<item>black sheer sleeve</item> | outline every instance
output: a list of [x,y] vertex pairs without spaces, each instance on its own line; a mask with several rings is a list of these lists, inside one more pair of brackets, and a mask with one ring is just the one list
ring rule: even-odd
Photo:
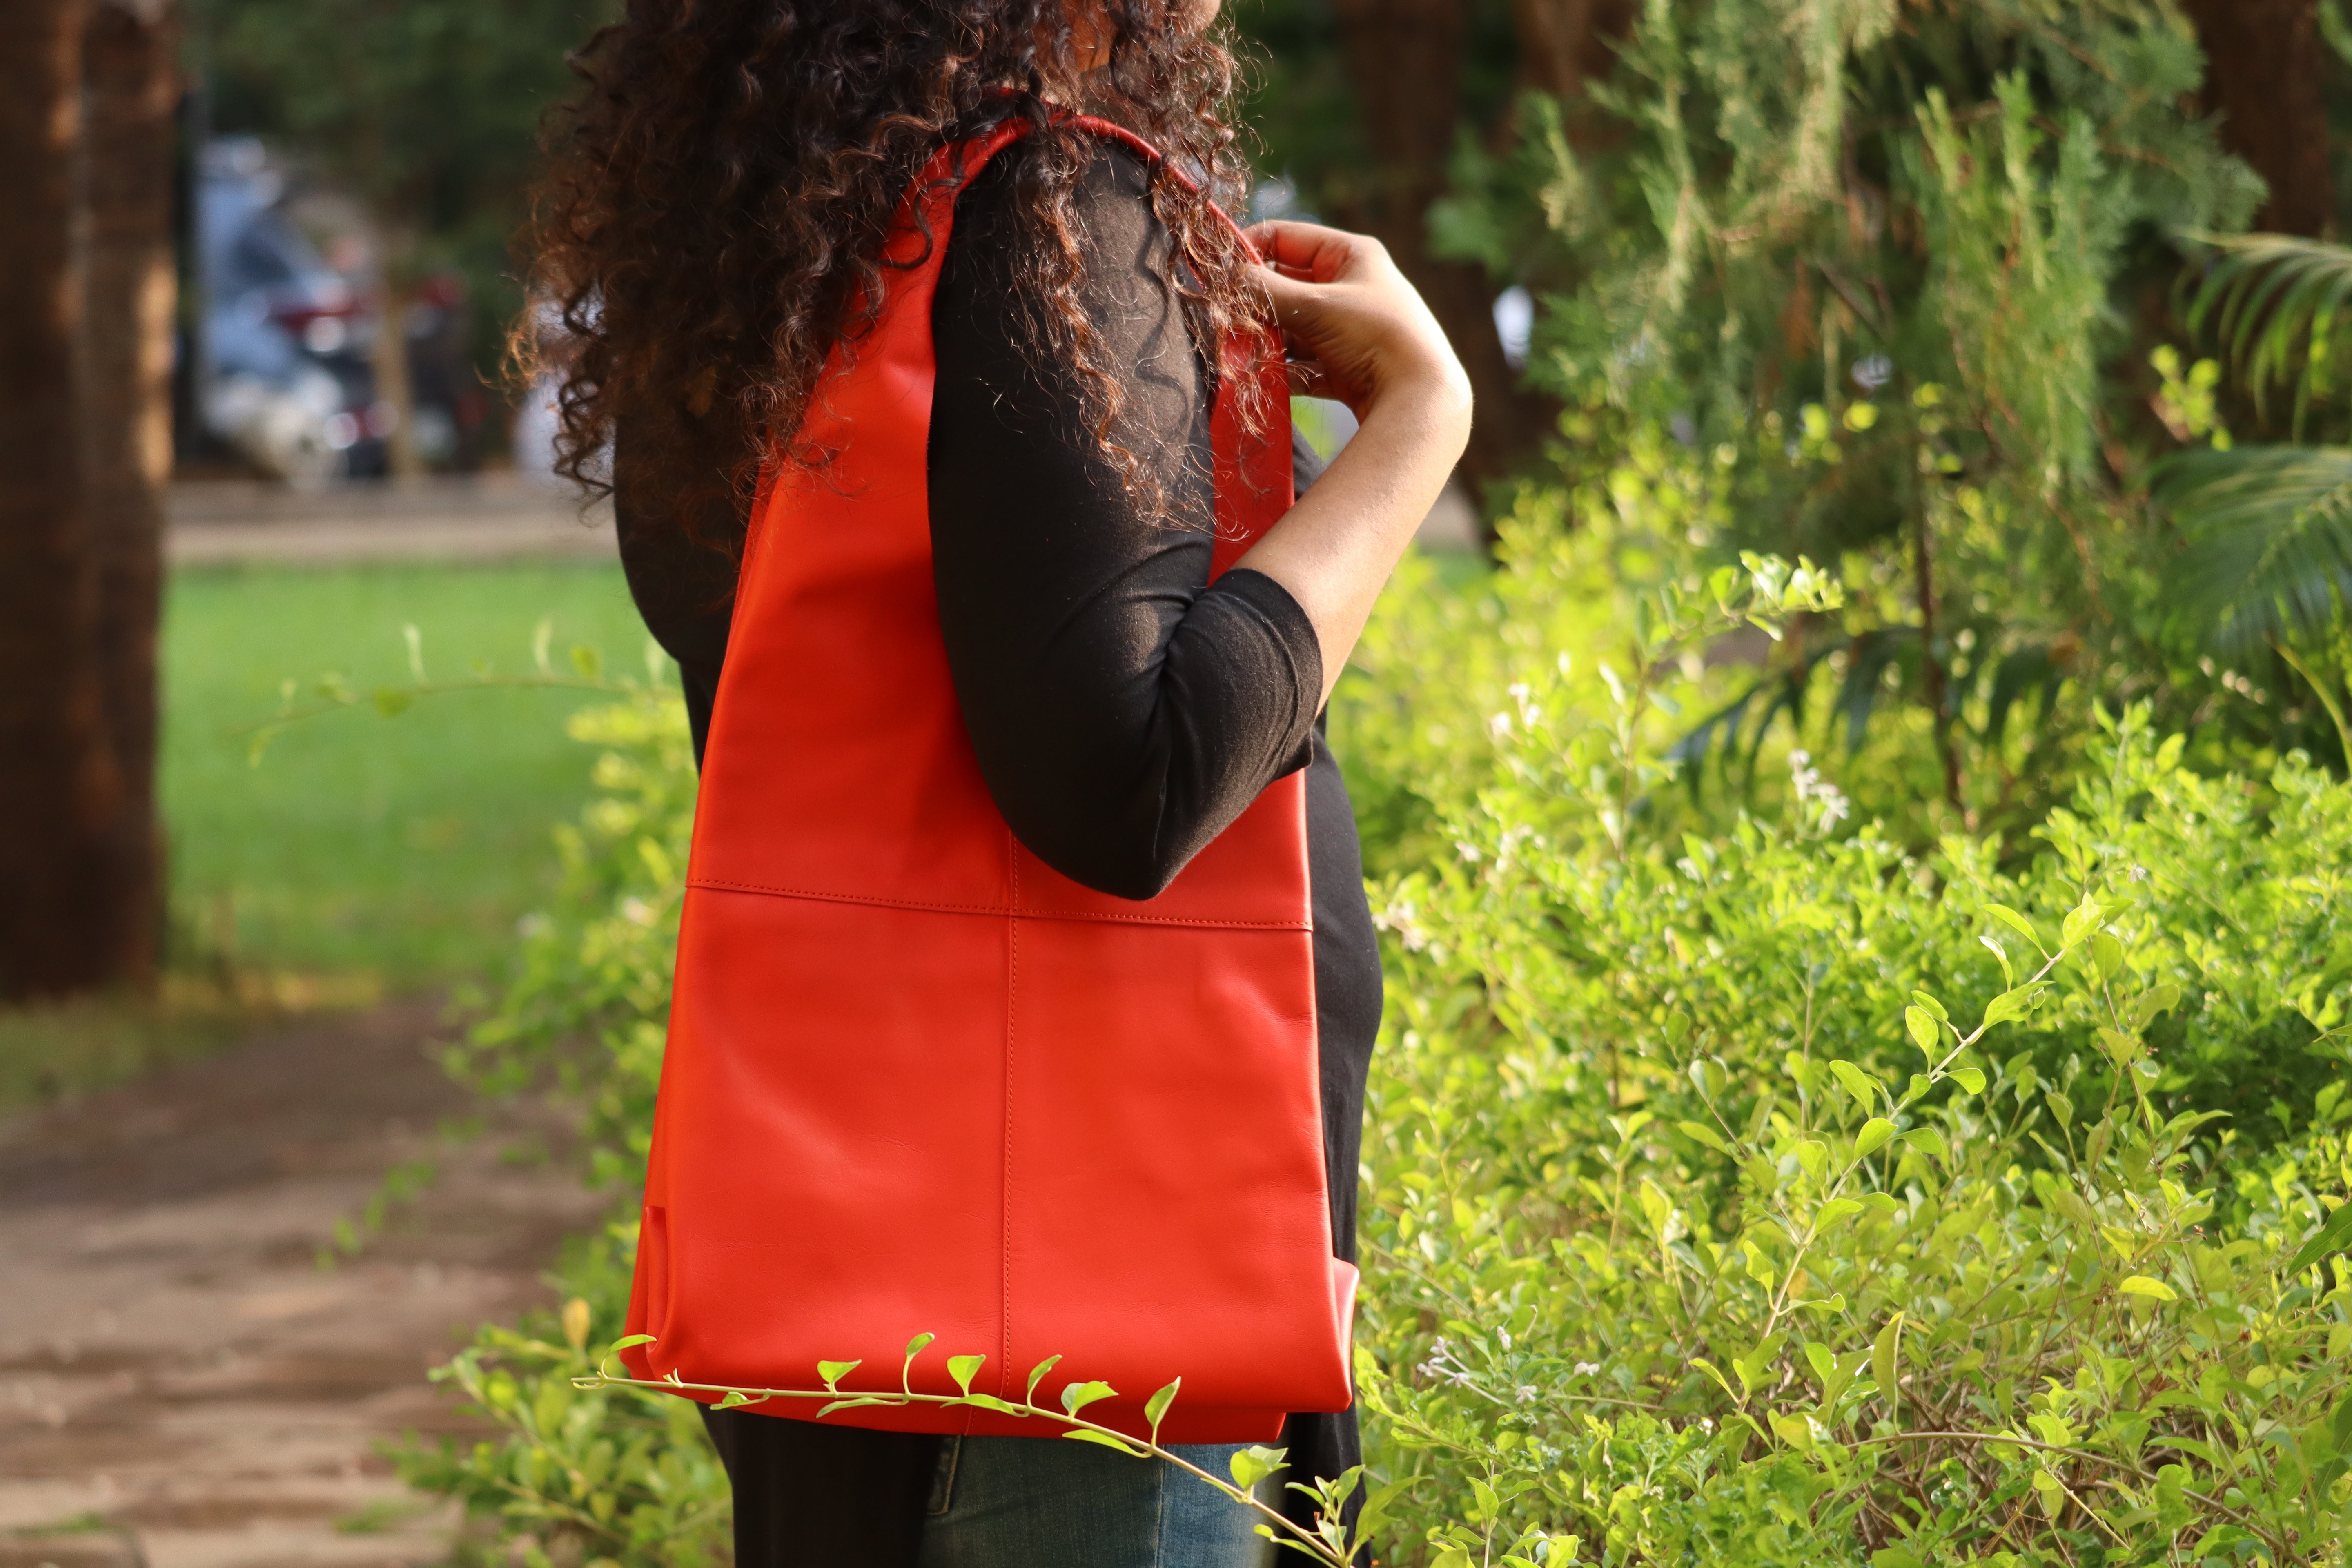
[[1276,777],[1307,764],[1323,674],[1314,626],[1286,590],[1264,574],[1235,569],[1208,586],[1213,511],[1208,432],[1208,376],[1167,276],[1167,237],[1147,203],[1145,166],[1124,148],[1107,148],[1087,174],[1076,205],[1087,247],[1083,299],[1127,400],[1117,436],[1148,462],[1165,493],[1165,518],[1139,507],[1097,446],[1076,376],[1041,373],[1012,307],[1007,201],[1024,148],[1001,153],[962,195],[933,311],[938,370],[929,447],[929,508],[940,614],[954,681],[982,772],[997,805],[1023,842],[1055,868],[1096,889],[1139,900],[1156,894]]

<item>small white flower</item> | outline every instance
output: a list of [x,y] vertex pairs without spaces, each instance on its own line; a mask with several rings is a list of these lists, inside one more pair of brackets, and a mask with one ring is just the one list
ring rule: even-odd
[[1601,1363],[1587,1362],[1580,1362],[1575,1363],[1572,1370],[1576,1375],[1591,1375],[1599,1373],[1601,1370]]

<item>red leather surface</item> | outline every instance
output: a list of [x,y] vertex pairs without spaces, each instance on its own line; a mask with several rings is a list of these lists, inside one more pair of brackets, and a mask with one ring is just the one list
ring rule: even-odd
[[[1345,1408],[1354,1270],[1332,1259],[1318,1085],[1303,780],[1280,779],[1154,900],[1128,901],[1072,883],[1018,846],[982,781],[952,689],[933,595],[926,489],[933,291],[951,219],[950,149],[917,184],[935,242],[902,221],[880,322],[828,379],[803,434],[837,454],[821,470],[789,470],[768,487],[756,511],[703,773],[629,1331],[657,1336],[623,1357],[639,1375],[757,1386],[814,1387],[816,1360],[864,1360],[845,1387],[893,1387],[904,1343],[919,1331],[940,1336],[916,1368],[917,1389],[950,1393],[947,1355],[986,1353],[979,1389],[1017,1398],[1035,1362],[1063,1356],[1045,1388],[1099,1378],[1120,1391],[1088,1415],[1140,1431],[1142,1399],[1178,1375],[1185,1390],[1161,1436],[1184,1442],[1266,1440],[1287,1411]],[[1223,397],[1214,414],[1221,571],[1290,504],[1287,416],[1253,440]],[[1038,1422],[919,1406],[842,1412],[834,1422],[905,1430],[1038,1432]],[[1023,130],[1017,124],[964,153],[969,172]],[[1227,355],[1227,376],[1281,374]]]

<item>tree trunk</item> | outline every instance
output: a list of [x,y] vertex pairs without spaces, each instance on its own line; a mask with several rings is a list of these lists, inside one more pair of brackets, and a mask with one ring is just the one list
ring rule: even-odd
[[1503,478],[1536,448],[1550,422],[1547,400],[1523,390],[1503,351],[1491,314],[1495,290],[1481,267],[1433,258],[1426,227],[1429,209],[1446,189],[1449,160],[1461,118],[1460,81],[1466,0],[1333,0],[1345,61],[1364,134],[1376,160],[1370,205],[1363,220],[1424,297],[1469,373],[1477,407],[1463,468],[1466,478],[1481,483]]
[[2317,237],[2334,226],[2335,200],[2328,154],[2329,129],[2320,79],[2326,46],[2318,30],[2316,0],[2184,0],[2208,59],[2205,101],[2222,115],[2221,132],[2223,146],[2251,164],[2269,185],[2269,196],[2255,218],[2256,228]]
[[[1512,0],[1513,26],[1520,54],[1520,77],[1523,86],[1569,100],[1582,99],[1586,82],[1608,76],[1615,62],[1614,43],[1628,35],[1641,10],[1637,0]],[[1574,102],[1569,103],[1571,132],[1575,127]]]
[[71,0],[11,0],[0,8],[0,167],[10,171],[9,213],[0,226],[0,989],[8,999],[92,989],[122,973],[125,941],[116,895],[125,790],[109,737],[97,644],[99,583],[87,545],[77,340],[81,311],[74,233],[81,85],[81,6]]
[[109,736],[122,789],[119,824],[121,977],[140,984],[152,975],[160,931],[163,878],[155,819],[156,651],[162,579],[161,542],[163,498],[172,463],[171,384],[176,286],[171,231],[175,116],[180,93],[179,17],[172,0],[92,0],[84,40],[85,300],[82,345],[87,539],[98,580],[97,648]]

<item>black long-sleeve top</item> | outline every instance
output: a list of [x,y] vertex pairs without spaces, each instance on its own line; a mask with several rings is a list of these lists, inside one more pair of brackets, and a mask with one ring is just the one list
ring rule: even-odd
[[[1129,899],[1154,895],[1276,777],[1305,766],[1320,1079],[1335,1255],[1351,1260],[1364,1082],[1381,1006],[1381,975],[1349,799],[1316,721],[1322,675],[1317,634],[1302,609],[1273,578],[1238,568],[1209,584],[1213,506],[1208,421],[1214,383],[1170,281],[1170,240],[1146,200],[1147,168],[1123,146],[1105,146],[1084,177],[1075,205],[1087,252],[1080,295],[1123,395],[1117,438],[1142,460],[1162,500],[1155,516],[1100,452],[1076,374],[1043,366],[1012,307],[1011,201],[1024,143],[1001,153],[961,195],[933,310],[937,370],[929,445],[929,500],[939,606],[950,670],[984,779],[1012,829],[1031,850],[1076,881]],[[740,1546],[772,1562],[909,1562],[934,1441],[727,1413],[712,1419],[736,1487]],[[637,484],[625,428],[615,450],[616,508],[624,567],[647,626],[679,666],[699,756],[724,657],[735,563],[662,521]],[[1335,1477],[1359,1455],[1354,1414],[1292,1415],[1283,1434],[1294,1470]],[[712,516],[705,535],[741,537],[741,516]],[[1294,460],[1302,490],[1321,466],[1300,443]]]

